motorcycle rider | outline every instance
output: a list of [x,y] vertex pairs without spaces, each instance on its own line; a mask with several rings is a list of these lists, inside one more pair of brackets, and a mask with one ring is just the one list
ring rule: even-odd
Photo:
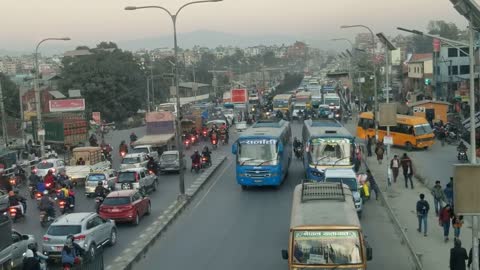
[[132,132],[130,135],[130,141],[133,142],[137,141],[138,138],[136,134],[134,133],[136,132]]
[[45,176],[44,178],[44,182],[46,189],[53,190],[55,187],[55,178],[52,170],[49,170]]
[[202,152],[202,156],[206,157],[207,158],[207,162],[210,166],[211,164],[211,153],[208,147],[208,146],[205,145]]
[[46,261],[49,257],[42,254],[42,253],[38,251],[37,244],[35,243],[31,243],[27,245],[27,250],[25,253],[23,263],[23,269],[26,270],[41,270],[46,269],[46,265],[40,260]]
[[76,163],[76,165],[85,165],[85,162],[81,156]]
[[97,187],[96,187],[94,192],[96,197],[102,197],[104,200],[108,193],[108,190],[104,187],[103,182],[104,181],[98,181],[98,183]]
[[98,146],[98,141],[96,135],[93,133],[92,133],[89,139],[90,145],[91,146]]
[[69,181],[69,178],[66,174],[65,170],[61,170],[59,176],[58,174],[57,180],[56,178],[58,184],[61,186],[68,181]]
[[302,142],[301,142],[296,138],[298,137],[294,137],[293,145],[294,149],[295,149],[302,146]]
[[46,212],[48,217],[50,217],[54,218],[55,216],[54,206],[55,204],[55,200],[52,199],[49,195],[48,191],[46,190],[42,193],[44,194],[41,199],[39,203],[39,207],[40,211],[44,211]]
[[125,141],[123,140],[122,140],[119,146],[119,153],[121,157],[122,153],[121,155],[122,151],[123,153],[128,154],[128,146],[127,146]]
[[101,148],[103,153],[107,160],[111,161],[111,151],[113,150],[110,144],[107,144],[103,139],[101,143]]
[[80,256],[83,256],[84,252],[84,250],[74,241],[75,239],[73,235],[68,235],[64,246],[62,250],[61,257],[61,261],[62,265],[68,265],[72,266],[76,264],[81,264],[81,261]]
[[32,172],[30,176],[29,177],[29,187],[30,185],[33,189],[37,189],[37,183],[41,181],[41,177],[38,176],[36,172],[36,170],[32,170]]
[[462,142],[464,141],[461,141],[457,148],[457,151],[460,152],[466,152],[468,150],[467,146]]
[[59,192],[60,196],[61,194],[60,198],[64,198],[70,206],[72,209],[74,206],[75,202],[74,197],[65,183],[63,183]]
[[155,161],[153,157],[149,157],[149,160],[146,167],[148,168],[146,169],[153,171],[153,172],[156,176],[158,173],[158,165],[156,161]]
[[194,167],[194,165],[200,165],[201,159],[201,157],[198,151],[199,150],[195,150],[193,155],[191,156],[192,162],[192,167],[191,169],[195,168]]
[[20,209],[20,213],[24,216],[25,214],[25,210],[26,202],[25,198],[24,198],[18,194],[17,194],[13,191],[9,191],[8,196],[9,194],[9,199],[8,197],[9,203],[9,207]]

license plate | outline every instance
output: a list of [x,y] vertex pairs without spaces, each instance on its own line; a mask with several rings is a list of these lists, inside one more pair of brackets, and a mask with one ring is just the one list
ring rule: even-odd
[[120,210],[118,209],[111,209],[111,212],[120,212]]
[[256,180],[253,182],[257,183],[261,183],[263,181],[261,180]]
[[62,251],[63,250],[63,246],[52,246],[52,250],[55,251]]

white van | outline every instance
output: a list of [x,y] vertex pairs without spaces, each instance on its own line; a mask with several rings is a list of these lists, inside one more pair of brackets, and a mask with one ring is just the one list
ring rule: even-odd
[[355,172],[351,169],[343,168],[327,168],[325,172],[325,182],[340,183],[346,184],[350,189],[352,193],[353,197],[353,201],[354,205],[359,217],[361,217],[361,213],[363,209],[363,200],[361,196],[360,190],[360,186],[359,186],[357,181]]

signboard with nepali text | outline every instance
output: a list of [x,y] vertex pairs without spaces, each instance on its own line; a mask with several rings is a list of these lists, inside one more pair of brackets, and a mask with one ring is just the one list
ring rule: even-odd
[[65,112],[80,111],[84,111],[85,109],[85,99],[61,99],[57,100],[50,100],[49,103],[49,111],[52,112]]

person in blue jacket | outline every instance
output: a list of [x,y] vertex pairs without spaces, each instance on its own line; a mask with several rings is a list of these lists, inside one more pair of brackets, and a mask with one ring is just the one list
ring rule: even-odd
[[76,264],[80,264],[80,256],[84,255],[83,254],[83,250],[78,244],[74,242],[74,236],[72,235],[68,235],[64,246],[61,255],[61,259],[62,265],[67,265],[72,266]]

